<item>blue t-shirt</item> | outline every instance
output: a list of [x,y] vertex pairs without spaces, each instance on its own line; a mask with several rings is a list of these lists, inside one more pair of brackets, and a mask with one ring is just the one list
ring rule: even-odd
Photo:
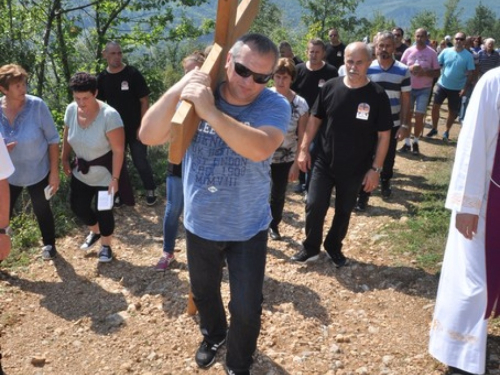
[[454,47],[444,49],[439,55],[437,60],[442,67],[442,72],[437,83],[448,90],[463,90],[467,79],[466,72],[475,70],[474,59],[472,53],[464,49],[463,51],[457,52]]
[[[267,229],[271,219],[269,203],[270,187],[270,158],[260,162],[254,162],[234,152],[217,134],[207,122],[202,120],[183,161],[184,211],[184,224],[187,230],[204,239],[215,241],[246,241],[261,231]],[[291,115],[290,105],[284,97],[266,88],[251,104],[244,106],[231,105],[224,100],[218,91],[215,98],[217,108],[228,115],[249,126],[256,128],[266,125],[276,127],[286,134]]]
[[15,167],[15,171],[9,178],[9,183],[16,186],[24,187],[33,185],[39,182],[47,176],[50,171],[49,145],[59,144],[59,135],[49,109],[42,99],[30,95],[26,95],[25,104],[15,119],[12,127],[0,107],[0,132],[7,143],[16,141],[17,145],[9,152],[12,162]]

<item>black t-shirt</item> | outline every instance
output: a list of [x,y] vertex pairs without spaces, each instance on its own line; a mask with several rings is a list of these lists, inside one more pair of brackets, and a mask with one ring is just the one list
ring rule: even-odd
[[405,43],[402,43],[399,47],[395,48],[394,56],[396,60],[401,61],[402,56],[404,52],[408,47]]
[[326,53],[325,58],[327,63],[334,66],[338,69],[344,64],[344,53],[346,46],[342,43],[334,47],[331,43],[327,43],[326,46]]
[[313,106],[320,88],[330,79],[338,76],[338,72],[336,68],[330,64],[326,64],[319,70],[312,71],[307,68],[306,63],[301,63],[296,66],[296,77],[291,87],[292,90],[305,99],[310,109]]
[[296,56],[294,56],[292,60],[293,60],[294,64],[297,65],[304,62],[303,61],[303,60]]
[[129,140],[131,136],[135,139],[137,130],[140,126],[141,120],[141,110],[140,99],[150,94],[149,89],[142,74],[135,68],[127,65],[123,70],[117,73],[109,73],[106,69],[97,76],[98,82],[98,93],[97,98],[106,102],[118,111],[123,121],[126,135]]
[[328,81],[321,89],[311,114],[323,121],[319,130],[317,145],[318,158],[320,158],[328,164],[336,174],[341,175],[359,176],[365,174],[370,168],[377,143],[378,132],[392,129],[392,123],[390,103],[387,95],[381,86],[371,81],[363,87],[354,89],[348,88],[343,81],[343,76]]

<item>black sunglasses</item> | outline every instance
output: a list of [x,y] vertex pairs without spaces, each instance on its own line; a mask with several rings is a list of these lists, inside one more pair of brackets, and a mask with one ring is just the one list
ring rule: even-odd
[[266,74],[258,73],[253,72],[242,64],[237,62],[234,62],[235,72],[240,76],[246,78],[250,76],[252,76],[253,79],[255,83],[260,84],[265,84],[272,78],[273,74],[273,73]]
[[465,41],[465,38],[455,38],[456,41]]

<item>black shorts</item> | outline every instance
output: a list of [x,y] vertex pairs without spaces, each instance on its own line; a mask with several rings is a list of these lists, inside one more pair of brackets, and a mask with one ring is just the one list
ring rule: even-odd
[[448,101],[448,107],[449,111],[457,114],[460,112],[461,104],[461,100],[459,94],[461,90],[450,90],[443,87],[436,83],[434,91],[434,104],[441,105],[447,97]]

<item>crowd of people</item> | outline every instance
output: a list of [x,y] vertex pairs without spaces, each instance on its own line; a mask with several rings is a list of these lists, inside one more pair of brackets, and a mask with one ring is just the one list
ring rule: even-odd
[[[295,55],[289,42],[283,41],[278,46],[261,34],[245,34],[230,48],[225,61],[226,77],[212,89],[209,76],[200,70],[206,55],[197,51],[183,59],[184,76],[149,107],[149,89],[140,71],[124,63],[120,43],[108,42],[102,54],[108,67],[96,76],[85,72],[74,73],[69,84],[74,100],[65,110],[62,152],[59,157],[59,135],[45,101],[27,94],[27,71],[13,63],[0,67],[0,132],[3,139],[0,145],[0,261],[8,256],[10,247],[8,223],[22,189],[27,188],[42,235],[42,258],[47,261],[57,257],[55,227],[49,199],[59,190],[59,163],[70,180],[70,207],[89,231],[80,248],[86,251],[100,241],[99,262],[112,261],[111,241],[115,226],[113,207],[135,203],[125,158],[127,148],[142,181],[147,205],[156,204],[156,183],[147,155],[147,147],[169,142],[172,119],[181,100],[190,101],[201,120],[181,165],[169,165],[166,181],[166,201],[163,251],[154,269],[165,272],[174,260],[174,245],[182,211],[192,295],[200,316],[200,328],[203,338],[194,358],[202,369],[213,365],[220,345],[227,345],[226,367],[228,374],[249,374],[260,331],[264,278],[268,240],[282,240],[280,229],[288,182],[299,180],[296,190],[305,194],[305,236],[301,248],[290,260],[301,263],[318,260],[322,247],[337,269],[349,264],[341,249],[353,210],[367,211],[370,193],[380,186],[383,199],[392,197],[391,181],[397,152],[419,155],[427,108],[432,99],[432,127],[425,137],[437,136],[440,107],[446,99],[449,108],[443,139],[449,141],[451,127],[463,111],[463,127],[458,149],[447,205],[453,212],[450,232],[431,335],[431,354],[449,366],[449,374],[484,374],[486,320],[495,308],[500,289],[498,276],[483,264],[485,257],[495,259],[500,240],[486,230],[498,223],[496,214],[487,215],[486,206],[500,208],[495,191],[500,185],[500,151],[496,149],[500,120],[500,58],[493,39],[469,38],[462,32],[443,39],[444,44],[433,43],[424,27],[414,31],[414,43],[406,44],[402,27],[377,33],[372,42],[342,43],[338,28],[328,30],[328,43],[316,37],[308,41],[305,62]],[[223,268],[229,273],[231,319],[228,324],[220,290]],[[326,237],[322,227],[335,189],[335,213]],[[475,288],[464,285],[473,278]],[[457,248],[465,255],[455,258]],[[473,334],[477,341],[465,340]],[[489,190],[487,204],[482,200]]]

